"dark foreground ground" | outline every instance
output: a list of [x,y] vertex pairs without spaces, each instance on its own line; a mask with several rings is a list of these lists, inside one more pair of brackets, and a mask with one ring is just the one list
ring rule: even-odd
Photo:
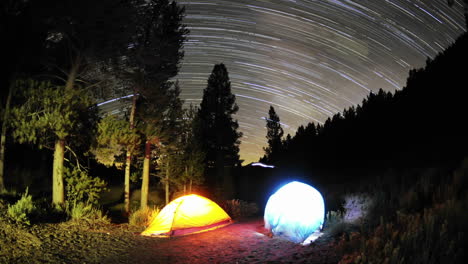
[[139,236],[139,230],[129,228],[127,225],[107,225],[83,230],[83,227],[67,223],[36,226],[29,230],[19,230],[9,224],[4,224],[0,233],[2,240],[0,246],[0,263],[201,263],[318,263],[325,264],[338,262],[340,258],[334,249],[334,243],[333,239],[323,236],[309,246],[303,246],[278,238],[268,237],[264,228],[262,219],[252,219],[240,221],[219,229],[203,233],[173,238],[156,238]]

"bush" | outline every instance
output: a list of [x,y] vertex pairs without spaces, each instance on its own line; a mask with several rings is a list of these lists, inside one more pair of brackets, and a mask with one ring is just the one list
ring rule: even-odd
[[[399,194],[404,194],[398,199],[392,199],[387,195],[381,195],[382,199],[377,199],[372,213],[381,212],[383,214],[375,214],[373,218],[378,219],[375,228],[370,228],[365,235],[359,236],[357,242],[349,240],[343,242],[344,248],[351,248],[339,263],[466,263],[466,254],[464,250],[468,241],[468,196],[465,188],[468,181],[468,168],[466,160],[460,169],[455,172],[452,177],[430,177],[426,174],[422,174],[412,187],[403,186]],[[411,195],[412,191],[418,195]],[[354,246],[358,244],[358,249]],[[401,207],[392,207],[397,205]]]
[[14,205],[8,205],[8,217],[14,222],[18,224],[26,225],[30,225],[30,220],[29,218],[30,216],[36,208],[32,200],[32,196],[28,194],[28,190],[27,188],[25,192],[21,197],[21,199],[17,201]]
[[99,209],[95,205],[87,203],[80,202],[67,207],[67,213],[69,216],[71,221],[83,223],[83,222],[90,225],[105,224],[110,223],[110,219]]
[[64,177],[66,181],[66,185],[67,203],[72,204],[77,204],[81,203],[97,205],[100,197],[100,193],[107,190],[106,187],[106,182],[96,177],[90,177],[85,170],[81,170],[77,168],[70,169],[66,168],[64,170]]
[[4,190],[0,190],[0,196],[1,198],[13,196],[17,196],[17,194],[16,190],[12,190],[2,189]]
[[131,213],[129,217],[129,225],[132,226],[145,227],[149,226],[152,220],[159,214],[160,210],[157,206],[153,208],[148,207],[144,209],[139,209]]
[[465,263],[465,255],[464,248],[467,242],[468,222],[467,209],[468,211],[468,201],[447,201],[446,203],[437,205],[432,208],[424,210],[422,213],[408,214],[399,213],[396,222],[382,223],[377,227],[371,235],[362,241],[362,245],[359,252],[355,252],[345,257],[347,261],[342,263],[349,263],[350,255],[353,260],[352,263]]
[[344,221],[343,215],[341,212],[337,211],[329,211],[326,215],[325,222],[322,230],[331,236],[335,236],[341,234],[345,231],[346,227],[346,223]]
[[352,223],[356,223],[361,221],[365,219],[368,215],[369,211],[374,203],[372,198],[370,196],[363,194],[353,194],[351,195],[346,195],[344,199],[345,202],[343,206],[344,210],[344,221]]
[[232,199],[234,200],[228,200],[223,203],[222,204],[223,209],[230,215],[232,219],[236,219],[237,220],[242,218],[249,217],[254,215],[258,212],[258,208],[256,204],[236,199]]

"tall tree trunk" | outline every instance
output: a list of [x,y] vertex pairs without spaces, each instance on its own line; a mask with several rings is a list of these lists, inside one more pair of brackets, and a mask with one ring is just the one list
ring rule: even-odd
[[52,199],[52,203],[57,206],[63,205],[65,201],[64,193],[63,172],[64,155],[65,145],[65,139],[58,139],[55,144],[54,156],[53,165],[53,178]]
[[66,83],[65,88],[67,90],[73,89],[74,85],[75,82],[78,75],[78,71],[80,66],[81,59],[82,58],[78,55],[75,59],[68,74]]
[[126,159],[125,167],[124,184],[124,209],[126,214],[129,214],[130,210],[130,175],[131,157],[131,153],[130,146],[127,146]]
[[165,187],[165,196],[166,206],[169,202],[169,181],[170,177],[169,172],[170,174],[169,159],[167,162],[166,172]]
[[[61,138],[56,140],[54,151],[53,169],[52,190],[52,204],[56,206],[61,206],[65,203],[64,186],[63,174],[64,162],[65,143],[65,139]],[[73,89],[78,73],[80,65],[80,58],[78,55],[72,65],[67,77],[67,81],[65,86],[65,90],[69,90]]]
[[[129,215],[130,209],[130,171],[132,154],[132,150],[133,146],[127,146],[126,159],[125,167],[124,188],[124,203],[125,213]],[[130,127],[133,131],[134,127],[134,119],[135,117],[137,94],[135,89],[133,94],[132,101],[132,106],[129,119],[130,123]]]
[[14,87],[14,83],[13,79],[10,83],[9,88],[7,99],[5,107],[5,110],[3,118],[1,135],[0,138],[0,191],[2,191],[5,189],[4,180],[4,163],[5,159],[6,141],[6,134],[8,118],[9,118],[10,104],[12,95],[12,91]]
[[151,144],[149,140],[147,140],[145,144],[145,153],[143,167],[142,183],[141,190],[141,199],[140,208],[143,209],[147,208],[148,195],[149,187],[149,173],[151,150]]
[[191,179],[190,178],[189,187],[189,193],[192,193],[192,184],[193,180]]

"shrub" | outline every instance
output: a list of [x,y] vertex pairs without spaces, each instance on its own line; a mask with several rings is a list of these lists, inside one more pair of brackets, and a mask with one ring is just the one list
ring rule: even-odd
[[91,225],[102,224],[110,223],[110,219],[99,209],[95,205],[88,203],[79,202],[67,208],[67,213],[72,221],[83,223],[84,222]]
[[370,196],[363,194],[351,194],[345,196],[344,201],[345,201],[343,206],[344,210],[344,221],[352,223],[356,223],[361,221],[365,219],[368,215],[369,211],[374,203],[373,200]]
[[106,187],[106,182],[96,177],[90,177],[85,170],[81,170],[77,168],[70,169],[66,168],[64,170],[64,175],[66,182],[67,203],[72,204],[80,204],[78,203],[92,204],[96,205],[98,202],[100,193],[107,190]]
[[[399,213],[396,222],[382,223],[377,227],[371,235],[364,240],[359,252],[352,253],[354,263],[464,263],[465,259],[464,247],[467,243],[468,219],[466,212],[468,208],[466,201],[462,202],[447,201],[446,203],[437,205],[420,213],[412,214],[405,214]],[[349,259],[350,254],[345,258]]]
[[131,213],[129,217],[129,225],[132,226],[145,227],[149,226],[151,222],[159,213],[160,209],[157,207],[152,208],[148,207],[147,207],[143,209],[139,209]]
[[2,197],[17,196],[17,194],[16,190],[12,190],[2,189],[4,190],[0,190],[0,197]]
[[16,223],[26,225],[30,225],[30,220],[29,218],[30,216],[36,208],[32,200],[32,196],[28,194],[28,189],[26,189],[25,193],[21,196],[20,200],[19,200],[13,205],[8,205],[8,215],[11,220]]
[[343,215],[341,212],[337,211],[328,211],[326,215],[325,222],[322,230],[331,236],[335,236],[344,232],[345,232],[346,227],[346,223],[344,221]]
[[228,200],[221,204],[224,210],[234,219],[239,219],[252,216],[256,214],[258,212],[258,208],[256,204],[236,199],[232,199],[234,200]]
[[[380,221],[374,229],[369,230],[367,234],[359,238],[359,248],[353,247],[346,247],[346,241],[343,242],[345,248],[354,248],[353,250],[349,250],[339,263],[466,263],[466,254],[464,249],[468,241],[468,197],[465,190],[461,191],[468,181],[468,167],[465,161],[462,167],[454,173],[452,178],[428,177],[423,175],[417,180],[415,185],[409,188],[405,185],[399,194],[404,194],[400,199],[393,202],[388,196],[382,196],[388,199],[376,200],[379,206],[373,206],[384,213],[379,217]],[[400,210],[388,213],[393,207],[383,207],[384,204],[391,205],[400,204]],[[410,195],[412,190],[418,195]],[[386,216],[394,213],[390,218]]]

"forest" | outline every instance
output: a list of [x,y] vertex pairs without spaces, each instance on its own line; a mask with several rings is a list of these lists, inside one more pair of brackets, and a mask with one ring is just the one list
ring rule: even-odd
[[336,232],[345,232],[343,246],[348,252],[339,263],[462,263],[466,256],[461,249],[466,241],[468,196],[467,191],[468,162],[466,117],[468,111],[464,104],[468,94],[464,65],[468,58],[468,36],[466,32],[453,44],[433,59],[427,59],[425,68],[411,70],[405,87],[392,93],[380,90],[376,93],[370,93],[359,105],[348,108],[328,119],[323,125],[312,123],[299,127],[294,136],[288,135],[282,138],[283,130],[279,124],[280,118],[271,106],[267,123],[269,145],[260,161],[277,166],[275,171],[265,171],[263,177],[282,182],[281,176],[287,172],[297,178],[313,183],[325,193],[327,208],[331,214],[346,211],[358,204],[359,210],[368,210],[368,217],[358,231],[345,230],[350,227],[340,226]]
[[[5,1],[1,3],[1,32],[4,39],[2,57],[0,121],[1,125],[0,166],[0,263],[49,262],[72,263],[85,260],[98,264],[105,254],[127,252],[136,239],[131,234],[142,231],[166,204],[181,195],[195,193],[203,195],[218,203],[236,221],[261,217],[268,196],[281,185],[291,180],[299,180],[317,187],[325,198],[326,219],[323,231],[339,256],[339,263],[464,263],[468,229],[468,135],[466,99],[468,95],[465,64],[468,60],[468,34],[463,34],[449,47],[432,59],[428,59],[424,68],[410,70],[405,87],[394,92],[372,92],[358,105],[349,107],[329,118],[322,124],[304,122],[294,135],[285,135],[273,106],[265,110],[267,133],[265,155],[258,160],[275,168],[243,166],[239,153],[243,134],[235,117],[239,109],[232,89],[227,67],[223,63],[215,64],[204,88],[200,105],[186,105],[180,97],[182,88],[176,78],[184,57],[183,43],[191,33],[183,23],[185,8],[175,2],[167,0],[97,1]],[[78,248],[92,241],[103,247],[86,257]],[[352,210],[364,211],[358,222],[349,220]],[[106,110],[107,103],[116,99],[121,103],[118,109]],[[60,242],[71,247],[68,256],[60,255]],[[101,235],[114,234],[116,241]],[[58,235],[65,230],[72,230],[71,234]]]

